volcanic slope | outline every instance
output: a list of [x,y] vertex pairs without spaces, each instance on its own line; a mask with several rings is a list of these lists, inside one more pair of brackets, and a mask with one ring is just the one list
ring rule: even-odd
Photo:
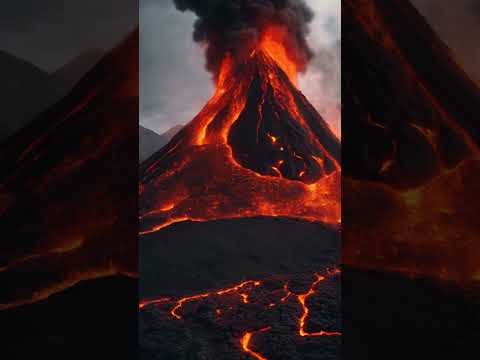
[[314,108],[295,86],[294,75],[288,73],[268,52],[258,49],[240,64],[235,64],[227,54],[218,76],[216,93],[196,117],[175,136],[170,143],[142,164],[140,172],[140,212],[141,234],[154,232],[172,223],[185,220],[204,221],[216,219],[261,216],[281,216],[321,222],[329,224],[338,224],[340,220],[340,142]]

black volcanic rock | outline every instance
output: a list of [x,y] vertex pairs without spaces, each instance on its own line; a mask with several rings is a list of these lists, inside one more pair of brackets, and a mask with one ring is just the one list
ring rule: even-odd
[[[281,67],[267,54],[259,51],[254,56],[232,70],[226,77],[225,84],[217,85],[222,88],[192,121],[184,127],[170,143],[151,157],[141,168],[151,170],[145,177],[160,173],[168,167],[159,164],[152,170],[149,165],[156,163],[174,148],[173,156],[195,143],[200,133],[204,131],[204,141],[208,144],[217,144],[225,141],[221,136],[226,136],[234,158],[243,166],[263,175],[279,176],[271,167],[276,167],[281,176],[290,179],[295,179],[306,182],[311,182],[335,170],[335,164],[340,158],[340,142],[320,115],[304,96],[293,84]],[[203,130],[200,126],[212,113],[213,117]],[[239,100],[245,98],[244,107]],[[303,168],[304,174],[298,176]],[[233,120],[233,124],[228,123]]]
[[[300,304],[294,295],[282,301],[284,284],[298,282],[311,283],[313,274],[305,273],[297,273],[293,275],[276,275],[271,278],[259,278],[263,286],[259,285],[250,293],[247,304],[235,293],[193,301],[181,309],[182,319],[172,318],[170,311],[175,304],[169,303],[147,306],[141,310],[139,315],[140,349],[141,359],[157,359],[160,353],[162,359],[228,359],[237,360],[254,358],[244,352],[241,345],[241,340],[246,331],[253,333],[249,345],[252,350],[268,359],[288,360],[293,359],[338,360],[339,356],[341,337],[333,336],[301,337],[298,332],[299,326],[298,320],[302,312]],[[318,293],[308,299],[308,304],[310,312],[306,322],[309,331],[324,330],[340,330],[340,277],[328,279],[319,284],[316,289]]]
[[299,272],[314,272],[338,264],[340,251],[340,235],[338,231],[322,224],[281,218],[259,217],[203,222],[183,222],[169,226],[157,232],[142,236],[139,245],[139,256],[142,260],[139,265],[141,298],[148,298],[166,294],[180,294],[229,285],[242,279],[268,276],[273,274]]
[[155,231],[170,223],[187,219],[207,220],[248,216],[279,216],[320,221],[331,224],[338,224],[340,213],[340,142],[323,119],[273,58],[259,49],[242,63],[226,68],[225,73],[220,77],[216,92],[194,119],[175,135],[169,143],[142,163],[140,167],[140,234]]
[[[338,277],[321,282],[319,274],[328,273],[338,262],[340,242],[336,211],[339,199],[339,173],[340,143],[324,121],[273,58],[259,50],[237,66],[225,66],[225,73],[220,75],[216,93],[195,118],[173,137],[169,143],[140,165],[140,294],[141,298],[140,329],[141,355],[143,359],[244,359],[250,356],[242,351],[242,333],[264,329],[252,337],[251,346],[270,359],[336,359],[338,351],[340,336],[300,336],[300,320],[303,313],[301,298],[314,311],[306,326],[308,331],[340,331]],[[204,299],[182,309],[183,318],[177,315],[169,301],[183,296]],[[209,293],[222,294],[222,290],[246,280],[256,290],[228,291],[223,296],[210,298]],[[294,294],[307,294],[316,278],[318,295],[307,300]],[[291,219],[300,218],[317,219],[327,219],[325,223]],[[252,285],[251,280],[259,280],[258,285]],[[169,297],[165,303],[157,298]],[[160,302],[148,305],[150,299]],[[287,286],[292,289],[288,296]]]
[[[272,166],[276,167],[283,177],[303,181],[311,182],[335,170],[334,162],[340,159],[340,142],[332,132],[326,123],[303,95],[290,81],[287,76],[273,60],[260,52],[237,70],[242,76],[250,79],[246,91],[246,104],[228,133],[228,142],[232,149],[234,158],[241,164],[261,174],[272,175]],[[217,116],[219,124],[225,115],[222,111]],[[322,159],[322,167],[318,163],[317,158]],[[302,170],[304,175],[298,176]]]
[[[180,310],[182,319],[173,318],[170,311],[176,302],[168,302],[145,306],[139,313],[140,352],[142,359],[198,359],[246,359],[250,357],[242,351],[240,340],[245,331],[253,331],[270,325],[270,330],[263,333],[256,333],[252,336],[251,347],[269,359],[338,359],[341,339],[337,336],[325,337],[299,337],[299,319],[303,310],[293,294],[283,302],[279,299],[285,297],[284,284],[294,293],[305,293],[313,281],[315,273],[325,274],[339,263],[340,233],[322,224],[281,218],[258,217],[204,222],[185,222],[174,224],[157,232],[140,237],[140,296],[142,300],[163,297],[179,298],[230,287],[246,280],[258,280],[262,283],[250,292],[247,304],[236,293],[193,301]],[[307,301],[310,311],[306,324],[307,331],[315,332],[320,330],[341,331],[340,300],[340,275],[334,275],[319,283],[316,288],[317,294]]]

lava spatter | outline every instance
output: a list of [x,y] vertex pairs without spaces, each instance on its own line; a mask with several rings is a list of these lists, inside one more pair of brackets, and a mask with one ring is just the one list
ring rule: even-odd
[[[257,333],[268,333],[272,339],[287,328],[296,328],[295,332],[281,335],[301,338],[306,337],[330,337],[341,336],[341,332],[324,329],[309,333],[306,329],[309,317],[313,315],[318,316],[309,308],[309,304],[315,300],[322,301],[320,286],[325,280],[336,281],[340,270],[336,269],[322,273],[315,273],[309,283],[307,291],[297,294],[289,289],[288,283],[296,278],[281,278],[245,281],[224,289],[214,290],[179,298],[165,297],[140,302],[139,310],[144,311],[150,308],[162,315],[163,321],[195,321],[196,316],[204,316],[196,313],[201,306],[210,309],[212,321],[216,322],[220,325],[237,328],[240,334],[237,339],[243,351],[256,359],[268,359],[267,352],[263,353],[261,349],[253,349],[251,342]],[[302,283],[313,275],[302,275]],[[289,325],[280,323],[283,321],[294,321]],[[289,314],[281,316],[277,317],[282,313]],[[186,307],[189,302],[193,306]],[[185,319],[183,314],[188,315]],[[255,321],[260,323],[254,325]]]

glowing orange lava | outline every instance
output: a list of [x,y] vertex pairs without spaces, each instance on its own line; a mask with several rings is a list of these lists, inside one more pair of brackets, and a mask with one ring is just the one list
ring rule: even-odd
[[[308,305],[308,299],[318,293],[316,292],[321,282],[340,273],[340,269],[336,268],[331,270],[327,270],[324,274],[315,273],[313,280],[305,293],[296,294],[289,290],[288,282],[283,283],[278,290],[263,286],[263,282],[255,280],[245,281],[231,287],[218,290],[204,292],[197,294],[176,299],[172,297],[161,297],[157,299],[148,300],[144,300],[139,303],[139,310],[142,311],[149,305],[156,306],[167,306],[167,314],[176,320],[182,320],[183,318],[179,312],[187,303],[196,301],[200,302],[209,298],[217,301],[213,310],[216,321],[221,319],[224,314],[232,309],[231,303],[226,300],[224,304],[221,299],[229,296],[230,301],[235,301],[245,306],[253,306],[258,312],[259,306],[265,311],[271,311],[278,306],[284,306],[289,310],[292,302],[286,303],[290,298],[296,299],[302,310],[297,322],[298,328],[295,336],[306,337],[333,336],[341,336],[341,332],[337,331],[330,331],[322,330],[314,332],[309,332],[305,329],[310,312]],[[258,326],[259,330],[252,330],[244,331],[242,336],[239,340],[243,350],[245,352],[257,359],[266,359],[263,355],[251,349],[250,344],[252,338],[255,333],[269,331],[277,325],[273,322],[264,326]],[[257,292],[263,292],[264,297],[256,296],[251,305],[249,299],[250,295],[255,288]],[[248,307],[241,311],[249,311]]]
[[334,332],[322,331],[310,333],[305,331],[305,324],[309,313],[309,309],[306,303],[307,298],[314,294],[315,294],[317,285],[326,278],[323,275],[315,274],[316,279],[311,286],[307,292],[303,294],[297,295],[297,298],[302,307],[303,312],[299,320],[299,335],[303,337],[308,336],[339,336],[342,334],[339,332]]
[[160,298],[153,300],[143,300],[139,302],[139,309],[142,309],[146,306],[150,305],[154,305],[158,304],[165,303],[171,300],[172,299],[165,297],[167,298]]
[[239,64],[235,64],[231,55],[226,54],[217,77],[217,88],[215,94],[195,118],[166,146],[142,165],[140,179],[140,235],[157,231],[173,223],[186,220],[203,221],[217,219],[262,216],[282,216],[322,222],[336,226],[340,223],[340,142],[321,117],[294,84],[297,71],[279,40],[286,34],[274,28],[266,31],[259,46],[248,59]]
[[297,87],[298,83],[297,79],[298,69],[296,62],[289,57],[287,50],[284,45],[286,43],[287,31],[288,31],[285,27],[271,26],[264,31],[260,41],[259,48],[275,60],[280,67],[287,75],[292,83]]
[[[242,300],[243,303],[248,303],[248,299],[249,293],[255,287],[261,284],[259,281],[245,281],[241,283],[232,287],[215,291],[202,293],[186,297],[183,297],[175,301],[175,305],[170,311],[171,316],[179,320],[183,317],[177,312],[182,308],[184,304],[189,302],[205,298],[212,296],[221,296],[234,293],[238,294]],[[148,305],[153,305],[168,302],[170,301],[170,298],[160,298],[158,299],[148,300],[144,300],[139,303],[139,309],[141,309]]]
[[271,329],[271,327],[266,327],[253,332],[246,332],[243,336],[240,341],[242,348],[244,351],[252,356],[256,359],[261,360],[268,360],[260,354],[250,349],[249,344],[253,334],[256,332],[265,332]]

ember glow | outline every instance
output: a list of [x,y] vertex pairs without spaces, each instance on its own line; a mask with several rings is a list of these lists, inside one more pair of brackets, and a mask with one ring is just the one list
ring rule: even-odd
[[324,276],[318,274],[314,274],[316,278],[307,292],[303,294],[297,295],[297,298],[302,307],[303,313],[299,320],[299,335],[303,337],[308,336],[339,336],[342,334],[339,332],[329,332],[321,330],[322,331],[310,333],[305,331],[306,320],[310,311],[306,303],[307,299],[311,296],[316,293],[316,287],[321,281],[326,280]]
[[253,332],[246,332],[241,339],[240,342],[242,346],[243,351],[247,353],[253,357],[254,358],[260,360],[268,360],[260,354],[253,351],[250,347],[250,342],[253,334],[259,332],[265,332],[271,329],[271,327],[266,327]]
[[[310,309],[310,302],[314,299],[321,302],[320,284],[327,279],[335,280],[336,275],[340,274],[340,269],[335,269],[313,274],[313,279],[305,292],[296,294],[289,289],[289,280],[279,284],[278,288],[274,286],[265,284],[268,280],[261,281],[255,280],[245,281],[227,288],[205,292],[179,298],[171,297],[161,297],[156,299],[144,300],[139,303],[139,311],[155,308],[155,310],[165,314],[174,321],[184,321],[183,316],[195,317],[196,309],[203,303],[209,303],[214,313],[215,321],[222,321],[222,317],[229,313],[236,314],[233,309],[237,307],[243,307],[242,313],[257,312],[274,312],[279,307],[284,307],[285,311],[292,311],[293,316],[297,316],[297,329],[291,336],[306,337],[341,336],[341,332],[333,330],[319,330],[311,332],[307,331]],[[253,349],[252,340],[260,333],[270,333],[277,328],[277,324],[274,322],[261,324],[256,329],[245,329],[238,340],[241,350],[256,359],[269,359],[259,350]]]
[[340,142],[314,108],[296,87],[297,68],[284,46],[282,40],[287,35],[286,30],[276,27],[268,27],[255,49],[239,63],[230,53],[226,54],[218,71],[216,92],[200,112],[170,143],[141,166],[140,210],[141,234],[151,233],[173,223],[186,220],[203,221],[216,219],[261,216],[283,216],[338,225],[340,221],[340,166],[339,162]]

